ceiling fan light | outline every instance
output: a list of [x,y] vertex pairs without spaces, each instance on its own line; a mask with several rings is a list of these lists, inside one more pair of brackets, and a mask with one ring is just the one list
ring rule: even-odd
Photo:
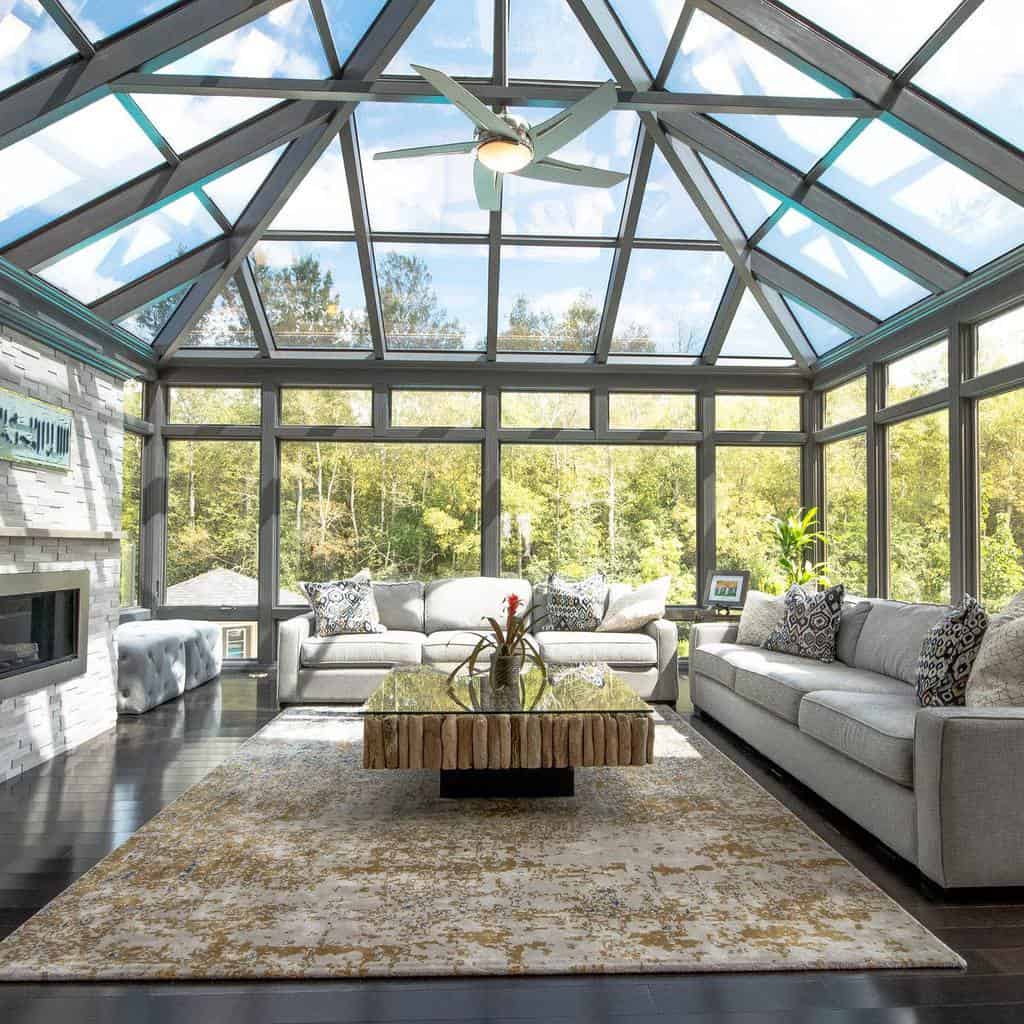
[[526,142],[503,138],[496,138],[481,142],[476,151],[476,158],[490,170],[502,173],[511,173],[524,169],[533,159],[533,149]]

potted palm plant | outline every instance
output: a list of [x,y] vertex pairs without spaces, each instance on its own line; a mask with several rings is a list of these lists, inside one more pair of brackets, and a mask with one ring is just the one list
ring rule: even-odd
[[826,585],[830,582],[825,574],[826,566],[824,562],[813,563],[806,557],[808,550],[817,542],[828,545],[828,537],[819,527],[817,506],[806,509],[801,508],[782,517],[769,517],[777,552],[778,564],[786,578],[786,586]]

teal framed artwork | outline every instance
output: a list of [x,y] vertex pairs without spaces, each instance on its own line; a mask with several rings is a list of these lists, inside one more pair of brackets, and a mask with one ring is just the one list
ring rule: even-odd
[[70,465],[72,418],[69,410],[0,388],[0,460],[40,467],[57,471],[69,471]]

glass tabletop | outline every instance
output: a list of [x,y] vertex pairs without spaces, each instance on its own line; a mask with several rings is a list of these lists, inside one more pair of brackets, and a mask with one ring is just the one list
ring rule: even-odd
[[360,709],[362,714],[434,714],[585,713],[650,713],[650,708],[636,693],[630,685],[604,663],[549,668],[547,676],[535,667],[522,674],[519,688],[492,687],[487,674],[461,676],[450,683],[447,674],[427,666],[393,669]]

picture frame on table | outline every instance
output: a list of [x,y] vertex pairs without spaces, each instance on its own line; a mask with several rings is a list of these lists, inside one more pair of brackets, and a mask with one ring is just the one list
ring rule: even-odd
[[707,572],[702,604],[706,607],[719,609],[738,610],[743,608],[749,586],[749,571],[713,570]]

